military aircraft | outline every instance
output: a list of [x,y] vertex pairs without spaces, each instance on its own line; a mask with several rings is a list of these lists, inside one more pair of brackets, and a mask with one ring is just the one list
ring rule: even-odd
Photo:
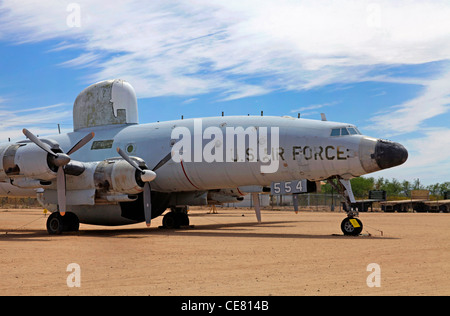
[[252,193],[258,222],[261,218],[257,194],[265,192],[272,182],[306,179],[312,183],[323,180],[329,181],[347,198],[347,217],[340,224],[345,235],[358,235],[362,229],[362,224],[350,207],[354,199],[350,183],[351,178],[400,165],[406,161],[409,152],[399,143],[363,136],[354,125],[328,121],[323,116],[321,121],[300,118],[264,116],[227,116],[138,124],[137,98],[133,87],[126,81],[117,79],[99,82],[84,89],[76,98],[73,109],[74,132],[39,138],[24,127],[23,132],[27,139],[13,143],[0,143],[0,196],[36,196],[42,206],[51,211],[46,224],[49,234],[59,234],[65,231],[77,231],[80,223],[99,225],[122,225],[144,222],[149,226],[152,219],[171,209],[163,218],[163,227],[171,228],[190,224],[186,211],[187,206],[204,205],[240,201],[245,194]]

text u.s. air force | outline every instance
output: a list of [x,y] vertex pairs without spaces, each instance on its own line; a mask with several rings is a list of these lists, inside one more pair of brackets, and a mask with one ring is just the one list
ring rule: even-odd
[[[286,155],[291,154],[292,159],[295,160],[305,159],[306,160],[345,160],[354,157],[353,151],[343,146],[326,145],[328,146],[294,146],[290,147],[287,151],[284,147],[272,148],[272,153],[271,158],[276,160],[278,156],[284,161],[287,159]],[[246,161],[257,161],[254,148],[247,148],[245,152],[246,154]],[[232,161],[236,162],[243,161],[245,160],[239,159],[237,153]],[[267,159],[261,159],[263,161]]]

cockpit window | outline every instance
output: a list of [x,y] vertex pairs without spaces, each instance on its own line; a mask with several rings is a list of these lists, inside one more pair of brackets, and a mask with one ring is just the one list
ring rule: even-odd
[[354,135],[358,134],[356,130],[355,129],[355,128],[350,127],[348,128],[347,129],[350,134],[350,135]]
[[331,136],[340,136],[340,129],[332,129],[331,134]]
[[349,127],[345,128],[345,127],[343,128],[336,128],[331,130],[331,135],[329,136],[340,136],[355,135],[359,135],[361,134],[357,128],[355,127]]

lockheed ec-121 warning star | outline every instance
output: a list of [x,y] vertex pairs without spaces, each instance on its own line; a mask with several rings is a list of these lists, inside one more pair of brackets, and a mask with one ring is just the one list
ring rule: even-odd
[[250,116],[215,117],[161,122],[139,125],[136,95],[131,85],[124,80],[108,80],[89,86],[77,96],[73,109],[74,132],[39,138],[27,129],[22,129],[28,140],[0,144],[0,196],[24,196],[37,197],[41,205],[52,212],[47,221],[47,229],[50,234],[79,230],[79,223],[99,225],[126,225],[145,221],[149,227],[152,219],[171,209],[163,218],[163,226],[168,228],[188,225],[187,206],[215,204],[240,201],[245,194],[253,194],[257,219],[261,220],[257,194],[265,192],[275,182],[305,179],[311,183],[326,180],[333,184],[347,199],[347,216],[340,225],[345,235],[358,235],[362,229],[362,223],[349,206],[354,200],[350,182],[351,178],[399,165],[406,161],[408,152],[401,144],[362,135],[354,125],[328,121],[323,117],[321,121],[288,117]]

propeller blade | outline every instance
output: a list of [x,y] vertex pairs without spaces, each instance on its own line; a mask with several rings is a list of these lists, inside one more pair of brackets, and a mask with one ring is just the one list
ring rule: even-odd
[[150,182],[156,178],[156,173],[151,170],[142,170],[135,161],[130,158],[124,151],[117,147],[117,151],[121,157],[125,160],[137,170],[141,172],[141,179],[144,183],[143,200],[144,198],[144,210],[145,220],[147,227],[150,227],[152,214],[151,213],[152,206],[151,203],[151,191]]
[[40,140],[32,133],[28,130],[24,128],[23,130],[23,134],[31,141],[46,152],[54,157],[58,157],[58,155],[52,151],[48,145],[44,143]]
[[125,160],[137,170],[141,172],[142,173],[144,173],[144,171],[138,166],[136,162],[129,157],[125,152],[118,147],[117,146],[117,151],[121,157]]
[[67,155],[70,155],[75,152],[81,148],[91,140],[94,138],[95,134],[96,133],[92,132],[88,134],[72,147],[67,153]]
[[40,140],[32,133],[28,130],[24,128],[23,131],[24,135],[39,147],[45,151],[53,157],[50,161],[54,166],[58,167],[56,181],[57,179],[57,198],[58,208],[61,216],[64,216],[66,212],[66,179],[65,172],[63,166],[67,165],[71,160],[69,156],[71,154],[78,150],[90,141],[95,135],[94,133],[90,133],[84,137],[71,148],[67,153],[54,153],[49,146]]
[[171,159],[172,155],[171,153],[168,154],[151,170],[155,171],[161,167],[165,164]]
[[141,172],[141,180],[144,182],[148,182],[153,181],[156,177],[156,173],[150,170],[144,170],[139,167],[136,162],[129,157],[125,152],[118,147],[117,151],[121,157],[125,160],[137,170]]
[[144,186],[144,209],[145,219],[147,227],[150,227],[151,221],[151,207],[152,209],[151,200],[151,190],[150,183],[148,182],[146,182]]
[[63,167],[59,167],[57,173],[57,194],[59,211],[61,216],[64,216],[66,211],[66,186],[65,175]]
[[261,223],[261,213],[260,209],[259,194],[257,193],[252,193],[253,204],[255,208],[255,212],[257,219],[258,223]]

